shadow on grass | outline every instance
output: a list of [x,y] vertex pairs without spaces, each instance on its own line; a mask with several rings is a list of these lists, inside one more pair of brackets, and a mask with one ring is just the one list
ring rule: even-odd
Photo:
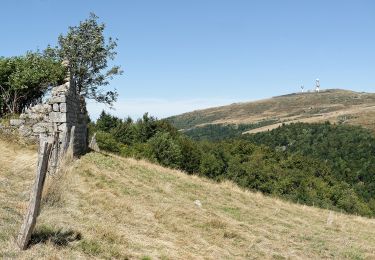
[[82,239],[82,236],[80,232],[78,232],[71,230],[63,231],[62,229],[56,230],[53,229],[49,227],[43,226],[36,230],[35,230],[31,237],[30,241],[29,246],[32,246],[41,243],[52,243],[53,245],[62,247],[66,246],[71,242],[78,241]]

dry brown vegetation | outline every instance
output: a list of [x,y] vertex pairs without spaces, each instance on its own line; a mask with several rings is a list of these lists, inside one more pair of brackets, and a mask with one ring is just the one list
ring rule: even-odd
[[341,123],[357,125],[361,125],[375,131],[375,93],[362,93],[344,90],[327,90],[319,93],[300,93],[281,96],[253,102],[237,103],[231,105],[190,112],[169,118],[179,128],[183,128],[187,129],[202,126],[208,124],[247,124],[258,123],[264,121],[271,121],[269,125],[254,129],[248,132],[252,133],[270,130],[277,127],[283,123],[303,122],[310,123],[330,121],[332,123]]
[[[50,178],[44,197],[44,203],[30,247],[27,251],[20,252],[14,242],[25,211],[34,175],[36,155],[33,151],[0,140],[0,258],[11,259],[128,259],[282,259],[286,258],[299,259],[335,258],[340,259],[375,259],[375,220],[330,212],[326,210],[289,203],[273,198],[242,190],[233,184],[226,182],[220,184],[195,176],[190,176],[178,171],[166,169],[146,162],[97,153],[90,153],[67,166],[54,179]],[[201,208],[195,204],[196,199],[201,201]]]

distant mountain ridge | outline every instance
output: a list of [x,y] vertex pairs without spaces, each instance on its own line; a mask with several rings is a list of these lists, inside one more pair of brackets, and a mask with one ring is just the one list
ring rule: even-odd
[[375,93],[356,92],[347,90],[337,89],[327,89],[317,93],[313,92],[297,93],[293,93],[252,102],[236,103],[225,106],[216,107],[194,111],[170,117],[166,119],[180,130],[186,130],[208,125],[225,125],[232,124],[236,125],[245,124],[257,124],[260,126],[247,132],[253,133],[265,131],[273,129],[283,124],[287,124],[295,122],[301,122],[312,123],[329,121],[332,123],[339,123],[355,125],[360,125],[371,130],[375,131]]

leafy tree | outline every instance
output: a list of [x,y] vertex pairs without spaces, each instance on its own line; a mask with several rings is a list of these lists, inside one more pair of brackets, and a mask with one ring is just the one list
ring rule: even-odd
[[96,123],[96,128],[101,131],[108,132],[115,128],[116,127],[121,124],[121,120],[118,118],[110,115],[103,110],[100,115]]
[[119,142],[123,144],[130,145],[134,143],[136,139],[136,130],[134,124],[133,125],[132,121],[126,120],[128,121],[119,124],[113,129],[112,130],[113,135],[116,139]]
[[121,74],[122,72],[119,66],[114,66],[108,69],[108,61],[114,59],[117,54],[115,50],[117,44],[117,40],[110,37],[107,41],[104,35],[105,24],[97,22],[98,18],[95,14],[91,13],[89,18],[80,23],[79,26],[75,26],[69,27],[69,32],[65,35],[60,35],[58,39],[59,47],[56,49],[48,48],[47,53],[53,55],[57,52],[61,59],[68,61],[68,69],[75,84],[77,93],[89,99],[93,99],[99,102],[111,105],[116,101],[118,95],[116,91],[104,91],[103,87],[108,85],[113,76]]
[[137,125],[136,123],[137,131],[137,140],[141,142],[145,142],[155,135],[157,131],[158,126],[157,119],[153,117],[148,115],[148,113],[145,113],[141,119],[137,120]]
[[39,102],[51,85],[62,83],[62,82],[67,72],[60,62],[39,52],[28,52],[26,55],[7,58],[0,58],[0,111],[0,115],[8,113],[20,113],[25,107]]
[[346,212],[351,213],[358,213],[358,214],[370,216],[373,213],[367,204],[362,201],[353,189],[347,189],[342,192],[342,196],[339,199],[337,203],[337,207],[344,209]]

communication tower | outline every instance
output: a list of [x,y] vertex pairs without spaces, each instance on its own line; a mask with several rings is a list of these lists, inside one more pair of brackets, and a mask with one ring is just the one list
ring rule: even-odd
[[316,85],[315,92],[318,92],[319,94],[320,90],[320,83],[319,79],[316,79]]

